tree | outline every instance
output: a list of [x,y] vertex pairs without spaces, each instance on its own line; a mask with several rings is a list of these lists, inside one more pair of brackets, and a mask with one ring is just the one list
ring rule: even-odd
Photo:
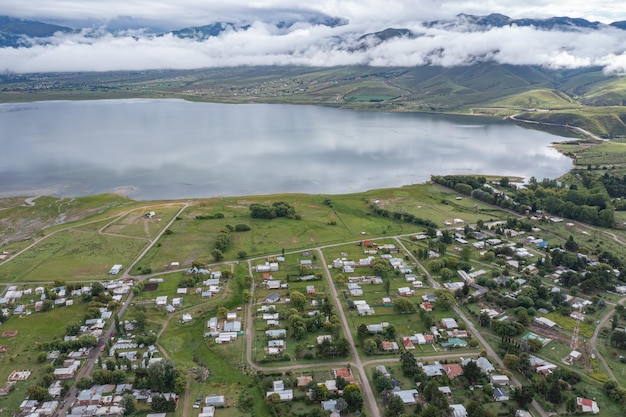
[[489,327],[491,323],[491,318],[487,312],[482,312],[479,317],[479,323],[481,327]]
[[371,355],[375,354],[378,348],[376,341],[372,338],[370,338],[364,341],[364,348],[365,352],[367,355]]
[[512,370],[516,369],[519,362],[519,357],[515,355],[511,354],[506,354],[504,357],[503,362],[506,367]]
[[547,400],[556,405],[560,404],[563,400],[562,395],[562,390],[559,378],[553,374],[552,380],[549,385],[546,395]]
[[33,400],[42,401],[46,401],[50,399],[50,394],[49,394],[47,389],[42,387],[39,385],[32,385],[28,387],[27,391],[29,399]]
[[224,255],[222,251],[221,250],[216,248],[217,249],[213,249],[211,253],[215,261],[218,262],[222,261],[224,259]]
[[136,410],[136,407],[134,397],[131,395],[133,394],[125,393],[122,398],[121,405],[123,407],[124,411],[124,415],[129,415],[133,414]]
[[151,389],[160,392],[169,392],[173,391],[175,379],[177,375],[175,363],[169,359],[165,359],[154,363],[147,368],[147,379]]
[[390,278],[389,280],[388,278],[383,281],[383,287],[388,297],[390,294],[390,288],[391,284],[390,283]]
[[394,301],[393,306],[395,311],[399,313],[412,313],[416,311],[416,307],[411,300],[406,297],[397,297]]
[[390,393],[387,397],[385,403],[385,410],[384,417],[397,417],[401,415],[405,412],[405,406],[402,400],[399,396]]
[[135,313],[135,317],[134,322],[135,320],[135,327],[138,332],[142,332],[144,331],[147,324],[147,318],[145,313],[140,311],[139,311]]
[[579,245],[575,241],[573,236],[571,235],[570,235],[564,246],[565,249],[571,252],[577,252],[579,248]]
[[363,397],[359,387],[355,384],[349,384],[344,388],[343,393],[343,399],[347,402],[349,411],[354,411],[361,410],[363,405]]
[[441,413],[439,409],[439,408],[432,404],[431,404],[422,412],[421,416],[424,417],[441,417]]
[[519,407],[525,410],[529,404],[533,401],[534,389],[530,386],[526,385],[519,388],[518,387],[514,387],[511,392],[512,394],[511,398],[516,401]]
[[337,411],[341,412],[347,409],[349,405],[348,404],[343,398],[338,398],[336,403],[335,408]]
[[65,331],[67,336],[77,336],[80,330],[81,324],[77,322],[67,323]]
[[453,295],[449,291],[440,289],[435,292],[435,294],[437,297],[437,302],[436,304],[438,309],[445,310],[449,310],[453,306],[455,301]]
[[291,306],[299,311],[303,311],[305,307],[306,303],[306,298],[304,294],[299,291],[291,291],[290,294],[290,298]]
[[383,391],[390,390],[392,387],[390,379],[388,378],[379,371],[378,370],[374,370],[373,374],[373,378],[374,386],[377,392],[381,392]]
[[462,366],[463,370],[463,374],[471,384],[472,384],[479,380],[482,374],[482,372],[480,368],[474,360],[469,360],[466,364]]
[[223,320],[227,317],[228,311],[229,310],[225,307],[222,306],[217,309],[217,317],[219,320]]
[[362,341],[369,335],[369,331],[366,324],[363,323],[359,325],[357,329],[357,334],[358,338]]

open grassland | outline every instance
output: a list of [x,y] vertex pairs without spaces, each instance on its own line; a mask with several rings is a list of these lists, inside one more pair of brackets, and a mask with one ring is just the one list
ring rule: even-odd
[[103,235],[92,231],[79,228],[72,228],[56,233],[50,237],[40,242],[18,257],[11,259],[0,267],[0,279],[5,282],[52,281],[56,279],[68,280],[105,278],[112,264],[129,264],[145,245],[145,242],[133,238]]
[[569,96],[557,90],[549,89],[539,89],[524,92],[507,97],[505,99],[494,102],[491,105],[495,107],[499,107],[525,109],[557,109],[579,107]]
[[[148,206],[130,212],[124,216],[109,224],[101,232],[112,235],[127,236],[136,238],[151,239],[155,237],[179,210],[181,208],[176,206],[158,207],[153,210]],[[151,211],[155,211],[155,216],[151,218],[146,217]]]
[[[173,261],[179,261],[182,267],[188,267],[195,261],[209,263],[212,259],[211,252],[214,248],[217,233],[228,225],[247,224],[252,230],[245,232],[233,232],[230,248],[224,253],[226,259],[235,259],[241,250],[251,258],[280,253],[283,249],[287,252],[342,242],[363,240],[362,231],[369,237],[410,233],[424,231],[423,227],[376,216],[370,211],[370,204],[377,200],[380,206],[393,211],[408,212],[420,217],[431,219],[439,224],[460,217],[470,224],[478,219],[503,218],[503,213],[484,204],[467,199],[456,200],[456,194],[442,188],[430,185],[419,185],[393,189],[375,190],[357,194],[339,195],[305,195],[295,194],[255,197],[210,199],[201,201],[188,208],[172,226],[170,234],[165,234],[140,262],[133,273],[138,273],[138,268],[149,268],[155,272],[162,271]],[[274,201],[285,201],[294,206],[300,220],[280,218],[269,221],[264,219],[254,219],[249,216],[249,205],[253,203],[267,204]],[[222,213],[224,218],[198,219],[197,216],[213,216]]]
[[87,311],[87,304],[78,303],[72,306],[57,307],[47,313],[35,313],[16,316],[11,316],[6,322],[2,324],[0,333],[12,330],[18,331],[15,337],[0,337],[0,345],[8,346],[8,352],[0,354],[0,380],[3,385],[10,373],[16,370],[28,370],[32,372],[28,380],[18,382],[10,396],[0,396],[0,406],[6,413],[17,412],[29,386],[38,383],[45,367],[49,365],[49,361],[39,362],[38,355],[44,351],[39,349],[40,345],[45,342],[56,339],[61,339],[65,333],[65,328],[68,323],[81,320]]
[[113,194],[102,194],[104,195],[89,196],[77,198],[62,198],[41,196],[33,199],[20,198],[0,198],[0,246],[18,241],[17,245],[7,245],[7,248],[13,252],[24,246],[22,241],[28,241],[35,236],[41,236],[52,232],[60,226],[65,228],[68,223],[79,222],[87,218],[91,221],[115,214],[116,210],[129,207],[137,203],[123,197]]

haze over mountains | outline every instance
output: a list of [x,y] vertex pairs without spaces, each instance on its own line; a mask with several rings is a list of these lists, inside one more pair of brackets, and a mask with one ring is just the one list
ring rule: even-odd
[[535,65],[553,69],[601,67],[608,73],[626,73],[626,20],[608,24],[579,18],[555,17],[542,19],[514,18],[501,14],[478,15],[458,14],[454,18],[413,22],[402,27],[382,27],[378,30],[357,27],[344,18],[311,11],[260,16],[256,20],[246,19],[216,22],[164,31],[149,25],[138,26],[132,19],[117,19],[102,25],[71,27],[39,21],[0,16],[0,71],[17,72],[99,71],[116,70],[183,69],[248,65],[290,65],[323,66],[363,65],[387,67],[406,67],[432,65],[448,67],[463,66],[484,62],[517,65]]

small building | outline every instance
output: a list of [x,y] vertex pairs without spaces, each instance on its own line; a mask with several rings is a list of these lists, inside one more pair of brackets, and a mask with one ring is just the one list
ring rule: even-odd
[[450,407],[452,410],[452,416],[455,417],[467,417],[468,415],[466,408],[461,404],[451,404]]
[[398,288],[398,295],[400,296],[407,297],[411,297],[414,295],[414,291],[411,288],[407,287],[400,287],[402,288]]
[[507,375],[491,375],[490,380],[492,385],[506,385],[506,386],[510,385],[510,381]]
[[503,388],[499,387],[494,387],[493,391],[493,395],[494,401],[507,401],[509,400],[509,396],[508,394]]
[[113,275],[117,275],[122,270],[123,266],[124,265],[118,264],[116,264],[109,270],[108,274]]
[[205,399],[205,404],[208,406],[220,407],[224,407],[225,405],[225,397],[223,396],[207,396]]
[[458,328],[458,325],[455,319],[451,318],[442,318],[441,321],[442,326],[447,330],[455,329]]
[[578,410],[579,410],[583,413],[587,413],[598,414],[600,410],[596,402],[592,400],[580,397],[576,397],[576,403]]
[[393,391],[393,394],[398,397],[402,400],[403,404],[408,405],[413,405],[417,403],[417,401],[418,391],[414,389],[411,389],[407,390]]
[[310,286],[306,286],[306,292],[307,294],[312,295],[316,293],[315,288],[313,285],[308,285]]
[[272,293],[271,293],[265,298],[264,303],[269,304],[274,304],[280,300],[280,293],[276,292]]

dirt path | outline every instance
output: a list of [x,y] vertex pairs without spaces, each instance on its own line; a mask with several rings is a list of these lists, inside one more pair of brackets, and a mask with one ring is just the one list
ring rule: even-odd
[[[607,309],[608,311],[596,326],[593,335],[590,340],[591,348],[593,352],[603,365],[607,372],[610,377],[615,381],[617,380],[612,370],[609,366],[604,357],[602,356],[597,348],[597,338],[600,331],[610,318],[616,309],[613,308],[611,309]],[[626,298],[623,298],[618,301],[618,304],[622,304],[626,302]]]

